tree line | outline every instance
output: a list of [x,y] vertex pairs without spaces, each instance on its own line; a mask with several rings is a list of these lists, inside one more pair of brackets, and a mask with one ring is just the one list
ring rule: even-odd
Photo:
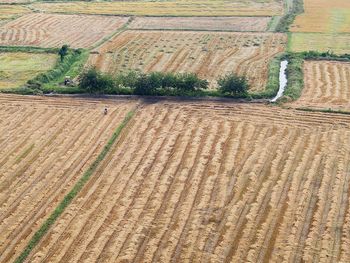
[[[95,94],[119,94],[165,96],[169,95],[184,96],[194,96],[204,94],[209,88],[209,83],[207,80],[199,78],[195,73],[175,73],[153,72],[148,74],[132,71],[125,73],[119,73],[115,75],[106,74],[99,71],[95,68],[91,68],[84,71],[79,78],[79,85],[80,89],[88,93]],[[218,87],[217,91],[224,96],[241,97],[247,97],[249,86],[247,79],[243,76],[239,76],[233,73],[231,73],[221,77],[217,81]]]

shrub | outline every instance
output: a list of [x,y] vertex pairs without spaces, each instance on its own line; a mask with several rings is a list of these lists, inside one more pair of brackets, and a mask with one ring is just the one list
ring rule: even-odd
[[237,97],[242,97],[247,95],[248,93],[249,85],[247,80],[245,77],[236,75],[232,73],[220,78],[219,77],[218,83],[219,87],[219,91],[224,94]]
[[104,93],[107,89],[111,89],[115,86],[113,79],[109,75],[98,72],[95,68],[91,68],[84,72],[82,73],[80,77],[79,87],[83,90],[89,93],[95,93],[93,94]]

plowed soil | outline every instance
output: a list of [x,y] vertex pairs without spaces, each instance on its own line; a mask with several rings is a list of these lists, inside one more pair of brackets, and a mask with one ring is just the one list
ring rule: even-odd
[[350,63],[329,61],[304,61],[304,81],[305,85],[301,97],[295,102],[292,105],[322,109],[333,109],[350,110]]
[[[81,176],[98,155],[126,114],[135,104],[131,102],[121,101],[112,104],[107,101],[103,101],[63,99],[50,99],[35,97],[25,97],[0,95],[0,234],[0,262],[12,262],[18,256],[34,233]],[[109,108],[109,114],[106,116],[102,113],[106,104]]]
[[93,52],[90,56],[88,63],[89,66],[95,66],[104,72],[114,73],[132,70],[138,70],[144,72],[162,71],[165,72],[192,72],[197,74],[201,77],[209,80],[212,88],[216,87],[216,79],[228,73],[234,72],[240,75],[246,75],[250,82],[251,86],[251,91],[260,91],[265,89],[268,76],[268,65],[270,60],[285,49],[287,37],[283,34],[265,33],[198,32],[172,31],[143,31],[132,30],[126,31],[107,42]]
[[59,47],[66,44],[73,48],[85,48],[90,47],[104,38],[109,36],[125,23],[129,19],[126,17],[97,16],[69,15],[44,14],[36,13],[23,16],[0,27],[0,45],[30,46],[49,47]]
[[163,102],[144,106],[136,115],[123,135],[86,186],[28,258],[28,262],[350,262],[350,211],[349,207],[350,159],[350,116],[332,114],[310,113],[249,104],[230,104],[207,102],[174,103]]

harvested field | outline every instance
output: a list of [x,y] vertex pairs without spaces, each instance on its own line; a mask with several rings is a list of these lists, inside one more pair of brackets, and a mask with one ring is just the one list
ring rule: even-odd
[[277,54],[284,51],[286,42],[286,35],[282,34],[266,33],[250,33],[208,32],[162,31],[139,31],[134,30],[124,32],[106,43],[92,52],[87,65],[93,65],[104,72],[114,73],[132,70],[138,70],[144,72],[162,71],[167,72],[193,72],[204,78],[209,80],[212,88],[216,86],[215,79],[222,75],[232,72],[247,76],[251,84],[251,91],[260,91],[265,89],[268,75],[268,63]]
[[41,73],[45,72],[53,68],[57,60],[57,55],[51,54],[46,54],[26,53],[18,52],[14,53],[10,52],[9,53],[5,52],[6,53],[0,53],[0,89],[6,89],[15,88],[25,84],[28,80],[32,79],[37,75]]
[[294,23],[291,28],[291,31],[296,32],[309,32],[332,33],[350,33],[350,0],[304,0],[304,6],[305,12],[297,17]]
[[0,20],[3,19],[10,19],[26,14],[32,12],[27,8],[22,6],[16,5],[0,5]]
[[350,53],[350,34],[332,34],[310,33],[292,33],[289,40],[289,50],[294,52],[309,51],[311,50],[316,51],[324,52],[331,51],[337,54],[343,54]]
[[[114,102],[77,99],[51,99],[36,97],[0,96],[0,202],[0,262],[13,262],[22,250],[34,233],[81,176],[101,151],[129,110],[134,107],[134,102],[120,101]],[[106,117],[103,113],[104,105],[108,105],[110,112]]]
[[152,16],[268,16],[281,15],[283,12],[283,6],[282,1],[269,0],[257,1],[247,0],[243,1],[239,0],[230,1],[224,0],[175,0],[165,1],[159,0],[157,1],[127,1],[105,2],[79,2],[57,3],[35,3],[31,6],[37,10],[42,11],[60,13],[100,14],[117,15]]
[[295,102],[291,104],[295,106],[316,108],[323,109],[328,108],[344,110],[350,110],[350,63],[329,61],[304,61],[304,81],[305,85],[301,97]]
[[266,31],[269,23],[272,17],[166,17],[168,18],[160,17],[136,17],[132,22],[128,28],[133,29],[145,29],[149,30],[156,29],[194,30],[217,31],[255,31],[259,32]]
[[40,14],[36,13],[27,15],[6,24],[0,28],[0,45],[28,46],[51,47],[59,47],[64,44],[68,44],[73,48],[88,48],[95,44],[104,38],[109,36],[113,33],[120,27],[127,22],[128,18],[126,17],[98,16],[70,15],[44,14]]
[[350,262],[350,211],[349,206],[350,160],[350,116],[332,114],[310,113],[250,104],[230,104],[206,102],[176,103],[165,102],[144,106],[136,115],[123,135],[87,185],[55,224],[29,257],[28,262],[309,262]]

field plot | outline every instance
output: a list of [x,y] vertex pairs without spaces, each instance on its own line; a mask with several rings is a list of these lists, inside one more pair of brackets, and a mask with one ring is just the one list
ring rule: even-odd
[[32,12],[27,8],[22,6],[16,5],[0,5],[0,20],[3,19],[9,19],[26,14]]
[[169,103],[147,105],[137,113],[127,132],[119,141],[88,184],[64,213],[30,256],[27,262],[303,262],[350,262],[350,220],[349,197],[350,116],[282,110],[278,108],[248,104],[184,103]]
[[126,17],[97,16],[71,15],[43,14],[35,13],[27,15],[6,24],[0,28],[0,45],[30,46],[49,47],[59,47],[64,44],[68,44],[73,48],[86,48],[91,46],[114,32],[125,23],[129,19]]
[[289,50],[295,52],[308,51],[312,50],[322,52],[332,51],[337,54],[343,54],[350,53],[350,34],[332,34],[310,33],[292,33],[289,40]]
[[271,19],[270,17],[166,17],[168,18],[160,17],[136,17],[132,22],[128,28],[133,29],[166,29],[189,30],[223,31],[260,31],[258,32],[266,31],[269,23]]
[[296,105],[305,107],[320,108],[330,108],[335,109],[350,110],[350,63],[326,61],[305,61],[304,66],[304,81],[305,85],[301,97],[291,105]]
[[38,74],[45,72],[53,68],[57,60],[58,56],[53,54],[46,54],[26,53],[18,52],[16,53],[8,52],[0,53],[0,89],[5,89],[18,87],[24,84],[29,80],[34,78]]
[[294,23],[291,28],[291,31],[296,32],[309,32],[332,33],[350,33],[350,1],[346,0],[304,0],[304,6],[305,12],[297,17]]
[[91,3],[87,2],[57,3],[35,3],[31,6],[36,10],[43,11],[65,13],[99,14],[155,16],[268,16],[281,15],[283,12],[283,6],[282,1],[268,0],[257,1],[251,0],[236,0],[232,1],[224,0],[170,0],[166,1],[158,0],[154,1],[127,1],[105,2],[95,2]]
[[311,50],[323,52],[326,51],[332,51],[339,54],[350,53],[350,1],[346,0],[336,0],[332,1],[324,0],[304,0],[304,6],[305,12],[297,17],[294,23],[291,27],[292,34],[291,37],[291,51],[307,51]]
[[219,76],[233,71],[237,73],[248,77],[252,86],[252,91],[263,90],[266,84],[268,72],[268,62],[277,54],[285,50],[286,38],[285,34],[261,33],[197,32],[173,31],[140,31],[134,30],[124,32],[95,50],[90,56],[88,64],[96,66],[102,71],[112,73],[131,70],[139,70],[145,72],[159,71],[174,72],[193,72],[210,81],[212,87],[215,87],[215,79]]
[[[73,185],[101,151],[129,110],[133,107],[134,103],[122,101],[112,103],[106,102],[96,102],[88,100],[32,98],[0,95],[0,189],[0,262],[13,262],[33,234]],[[105,116],[103,112],[104,105],[108,105],[110,114]]]

